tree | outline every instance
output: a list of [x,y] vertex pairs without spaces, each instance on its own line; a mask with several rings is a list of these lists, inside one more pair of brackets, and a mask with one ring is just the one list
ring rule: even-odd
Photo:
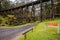
[[0,10],[4,10],[9,8],[10,6],[10,5],[9,1],[5,0],[1,0],[0,3],[0,7],[1,9]]

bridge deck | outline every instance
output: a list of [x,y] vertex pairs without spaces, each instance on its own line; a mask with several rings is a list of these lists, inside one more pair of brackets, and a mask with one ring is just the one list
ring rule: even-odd
[[[35,5],[40,3],[40,1],[38,1],[40,0],[36,1],[26,4],[20,6],[15,8],[4,10],[0,11],[0,12],[9,11],[17,9],[26,7],[27,6],[32,6],[32,4]],[[42,0],[42,2],[45,2],[50,0]]]

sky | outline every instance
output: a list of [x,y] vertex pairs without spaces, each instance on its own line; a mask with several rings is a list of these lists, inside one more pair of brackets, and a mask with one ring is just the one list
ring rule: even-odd
[[13,2],[16,0],[9,0]]
[[[9,0],[13,2],[16,0]],[[37,1],[35,0],[30,0],[33,1]]]
[[[18,1],[19,3],[23,2],[28,3],[26,2],[37,1],[35,0],[22,0]],[[13,4],[16,3],[16,0],[9,0],[13,2]]]
[[9,0],[13,2],[16,0]]

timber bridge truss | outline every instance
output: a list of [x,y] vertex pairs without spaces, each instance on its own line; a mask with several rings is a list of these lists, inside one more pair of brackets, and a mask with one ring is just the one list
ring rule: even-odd
[[[42,6],[44,2],[49,2],[50,1],[51,3],[51,13],[49,14],[51,14],[50,18],[54,19],[54,15],[53,10],[54,4],[53,0],[37,0],[38,1],[31,2],[27,4],[22,5],[18,7],[9,9],[4,10],[0,10],[0,14],[3,15],[3,13],[5,17],[7,13],[8,14],[9,13],[10,14],[14,14],[15,16],[18,15],[20,17],[18,19],[22,20],[20,21],[23,22],[23,20],[27,22],[29,19],[32,20],[36,19],[35,18],[35,5],[36,5],[40,4],[40,8],[39,12],[40,10],[39,16],[40,17],[38,17],[41,22],[43,19],[42,15],[43,16],[42,12],[43,14],[42,8],[43,10],[43,6]],[[28,16],[29,12],[28,8],[29,9],[28,7],[31,6],[32,7],[31,10],[32,10],[30,14],[30,17]],[[23,11],[24,9],[25,7],[25,11]],[[27,20],[27,18],[28,18],[28,19]]]

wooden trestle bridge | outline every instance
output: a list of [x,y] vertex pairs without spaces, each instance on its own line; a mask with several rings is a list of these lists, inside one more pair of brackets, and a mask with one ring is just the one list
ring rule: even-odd
[[[30,18],[30,21],[33,21],[31,20],[36,21],[34,20],[35,18],[35,5],[40,4],[40,8],[39,19],[41,22],[43,19],[42,15],[43,16],[42,12],[43,13],[42,9],[44,8],[42,8],[43,6],[42,7],[43,3],[47,1],[47,2],[50,1],[51,1],[51,14],[50,18],[53,19],[54,19],[54,15],[53,10],[54,4],[53,0],[39,0],[26,4],[20,6],[15,8],[4,10],[0,10],[0,15],[8,16],[7,15],[8,13],[16,16],[17,14],[19,17],[17,20],[19,19],[18,23],[20,20],[21,22],[26,21],[27,22]],[[32,26],[35,26],[32,24],[30,25],[24,27],[13,29],[15,28],[11,29],[7,28],[7,29],[4,28],[0,29],[0,40],[13,40],[11,39],[15,40],[17,40],[13,38],[17,38],[15,37],[23,34],[25,35],[25,40],[26,38],[26,33],[34,29],[33,28]],[[31,11],[32,10],[30,15],[32,16],[28,16],[29,12],[28,8],[29,10],[29,8],[27,7],[32,6],[32,7]],[[25,7],[25,11],[23,11],[24,9]],[[29,19],[27,19],[28,17]],[[14,21],[14,20],[13,19],[13,21]]]
[[[43,20],[43,17],[42,16],[44,15],[42,13],[44,12],[42,11],[43,8],[42,8],[43,6],[42,6],[44,2],[48,2],[48,1],[51,1],[51,10],[50,11],[52,12],[50,14],[52,15],[50,17],[51,19],[54,19],[54,13],[53,13],[54,8],[53,8],[54,7],[54,3],[53,0],[37,0],[37,1],[31,2],[27,4],[21,5],[22,6],[16,7],[16,8],[6,9],[6,10],[0,10],[0,14],[6,16],[6,14],[10,13],[9,14],[12,14],[15,15],[15,16],[18,15],[19,17],[18,19],[20,19],[22,23],[23,22],[23,20],[27,22],[28,20],[30,21],[33,20],[33,21],[36,21],[34,20],[35,19],[35,5],[37,5],[40,4],[40,13],[39,13],[39,17],[38,17],[41,22]],[[32,6],[32,9],[31,9],[32,10],[30,14],[30,16],[28,15],[29,14],[29,8],[27,7]],[[23,11],[25,7],[25,11]],[[27,19],[28,18],[28,19]],[[30,19],[30,20],[29,19]]]

